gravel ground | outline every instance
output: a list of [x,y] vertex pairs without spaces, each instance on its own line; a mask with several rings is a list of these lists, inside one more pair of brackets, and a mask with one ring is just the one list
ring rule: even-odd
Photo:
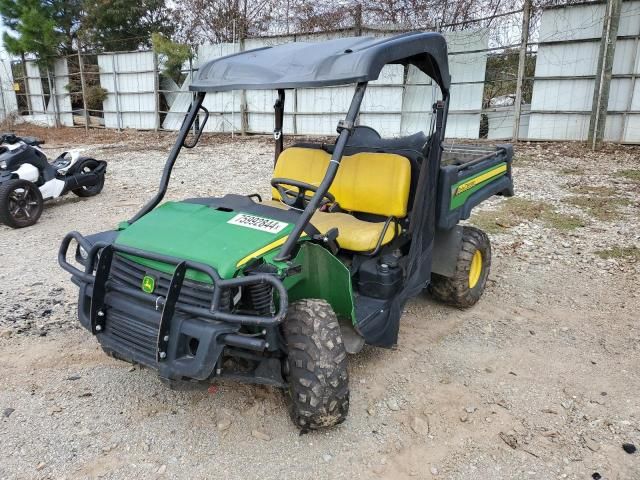
[[[640,262],[640,179],[640,148],[610,147],[595,155],[574,144],[520,144],[514,174],[518,196],[514,199],[491,199],[472,220],[489,230],[495,254],[486,296],[473,308],[462,312],[439,304],[426,295],[409,302],[402,320],[398,347],[392,350],[368,348],[350,359],[351,409],[347,422],[334,429],[300,436],[290,422],[279,390],[223,382],[208,391],[180,392],[168,390],[151,371],[107,358],[89,333],[79,328],[75,315],[77,290],[57,265],[55,256],[62,236],[71,229],[86,233],[108,229],[133,215],[155,189],[170,142],[168,135],[92,133],[47,130],[34,133],[48,136],[47,153],[52,157],[63,149],[61,142],[85,142],[87,150],[110,162],[104,193],[88,200],[69,196],[48,204],[38,225],[21,231],[0,226],[0,364],[0,478],[258,478],[267,479],[384,478],[511,479],[570,478],[640,479],[640,453],[626,454],[622,443],[640,444],[640,326],[638,322]],[[273,145],[266,139],[209,137],[200,148],[183,153],[176,167],[169,196],[179,198],[226,193],[267,193]]]

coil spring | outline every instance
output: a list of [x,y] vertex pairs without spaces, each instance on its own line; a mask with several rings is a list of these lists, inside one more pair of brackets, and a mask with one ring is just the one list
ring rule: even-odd
[[273,301],[272,286],[269,284],[263,283],[265,284],[253,284],[248,287],[251,301],[254,310],[260,315],[264,315],[273,313],[274,307]]
[[231,291],[228,289],[226,289],[222,291],[220,301],[220,307],[219,307],[221,311],[230,311],[231,309]]

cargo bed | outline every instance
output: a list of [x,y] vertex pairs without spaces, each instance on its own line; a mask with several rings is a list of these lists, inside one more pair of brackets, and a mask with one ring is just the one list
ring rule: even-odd
[[513,155],[513,146],[508,144],[491,147],[457,144],[445,144],[443,152],[440,170],[438,192],[438,206],[437,225],[439,229],[447,230],[454,227],[460,220],[468,219],[473,208],[491,196],[495,195],[514,196],[511,170]]

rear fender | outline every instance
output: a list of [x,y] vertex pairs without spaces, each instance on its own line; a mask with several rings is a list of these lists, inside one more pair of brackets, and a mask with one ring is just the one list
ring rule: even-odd
[[18,175],[13,172],[10,171],[0,170],[0,185],[10,180],[19,178]]
[[78,157],[77,160],[74,160],[69,168],[66,173],[68,175],[72,175],[80,173],[79,168],[85,160],[95,160],[98,164],[92,172],[97,175],[103,175],[106,171],[107,166],[107,162],[102,160],[98,160],[90,157]]

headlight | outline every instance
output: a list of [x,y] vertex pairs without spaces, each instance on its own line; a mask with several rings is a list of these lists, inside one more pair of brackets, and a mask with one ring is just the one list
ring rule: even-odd
[[2,161],[1,163],[0,161],[0,169],[4,169],[8,168],[6,166],[6,161]]
[[78,245],[76,252],[75,258],[77,262],[83,265],[85,265],[88,257],[88,253],[85,248],[81,247],[83,246]]

